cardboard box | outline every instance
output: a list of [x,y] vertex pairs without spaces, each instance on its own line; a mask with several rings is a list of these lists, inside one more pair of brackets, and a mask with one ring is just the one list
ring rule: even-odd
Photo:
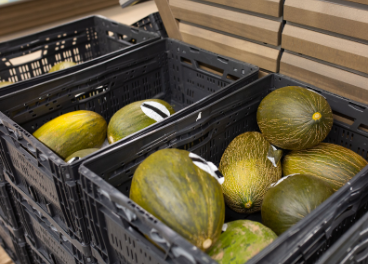
[[182,22],[187,22],[214,30],[228,33],[245,38],[254,40],[276,46],[280,44],[282,18],[276,20],[260,17],[220,7],[188,0],[170,0],[169,5],[174,18]]
[[280,73],[305,82],[344,97],[366,104],[368,103],[368,76],[363,76],[334,67],[331,65],[327,65],[318,61],[308,59],[286,52],[282,54],[280,65]]
[[278,68],[280,51],[279,49],[273,48],[255,43],[211,31],[183,23],[179,23],[179,30],[181,34],[182,41],[210,51],[242,61],[250,63],[272,72],[277,72]]
[[368,74],[368,45],[339,37],[330,35],[293,25],[287,24],[284,28],[282,35],[282,48],[298,53],[322,60],[330,63],[338,65]]
[[[207,1],[235,8],[249,11],[267,15],[277,17],[281,17],[282,15],[282,5],[283,1],[279,0],[207,0]],[[359,1],[363,1],[365,0],[361,0]]]
[[344,5],[318,0],[286,0],[284,7],[284,19],[288,21],[337,33],[359,39],[368,40],[368,9],[361,9],[352,6]]

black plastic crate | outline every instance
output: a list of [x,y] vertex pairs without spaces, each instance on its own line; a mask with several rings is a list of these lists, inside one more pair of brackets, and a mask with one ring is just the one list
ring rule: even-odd
[[[70,164],[66,163],[30,134],[46,122],[62,114],[79,109],[91,110],[99,113],[108,121],[114,113],[122,107],[134,101],[152,98],[159,98],[168,101],[178,112],[170,117],[143,130],[107,148],[112,148],[133,138],[186,115],[189,111],[187,106],[205,104],[209,95],[217,96],[240,88],[257,79],[258,67],[217,55],[171,39],[163,39],[81,71],[20,91],[0,97],[0,152],[4,164],[5,178],[13,188],[29,197],[29,202],[44,212],[49,221],[54,221],[60,226],[73,238],[85,243],[89,243],[89,235],[84,223],[83,214],[76,182],[79,178],[78,169],[83,159]],[[105,150],[101,150],[89,156],[96,155]],[[234,81],[237,77],[241,80]]]
[[27,203],[27,200],[18,193],[15,193],[14,197],[18,203],[20,213],[24,230],[24,236],[27,244],[37,255],[48,263],[59,264],[88,264],[93,263],[93,259],[91,256],[91,251],[89,246],[72,239],[58,226],[51,223],[45,218],[43,217],[43,213],[34,208]]
[[[101,16],[90,16],[24,37],[0,43],[0,82],[5,81],[10,81],[16,83],[5,88],[0,89],[0,96],[6,93],[10,90],[18,90],[38,84],[82,69],[100,62],[159,39],[159,35],[154,33],[143,30],[130,26],[118,23]],[[55,63],[66,60],[75,62],[79,65],[70,68],[51,73],[47,73]]]
[[362,217],[330,248],[326,251],[318,261],[317,264],[336,264],[338,263],[345,264],[349,263],[354,264],[363,264],[368,263],[368,253],[367,255],[368,247],[368,213],[367,213]]
[[22,227],[20,221],[18,213],[16,209],[16,205],[13,198],[10,184],[5,181],[1,181],[0,184],[0,215],[3,220],[14,229],[18,229]]
[[[342,145],[349,148],[367,158],[368,133],[357,127],[368,124],[368,110],[366,106],[278,74],[271,74],[243,88],[223,97],[214,97],[211,103],[201,109],[193,106],[191,114],[125,144],[87,160],[80,167],[80,182],[88,227],[93,235],[91,244],[93,253],[100,263],[114,263],[119,260],[135,263],[217,263],[207,255],[182,238],[128,198],[132,176],[137,167],[145,158],[159,149],[168,148],[179,148],[193,152],[218,165],[225,149],[236,136],[247,131],[259,131],[256,120],[256,111],[261,100],[272,90],[286,86],[295,85],[310,88],[323,95],[329,103],[335,114],[356,120],[350,126],[335,119],[332,130],[325,141]],[[338,191],[309,215],[291,228],[247,263],[314,263],[324,251],[336,241],[363,211],[367,211],[368,193],[368,165],[347,184]],[[260,213],[249,215],[235,213],[227,208],[226,221],[245,219],[261,221]],[[165,252],[161,252],[143,236],[148,236],[163,248]]]
[[158,33],[161,37],[166,38],[168,37],[168,35],[165,28],[159,12],[155,12],[157,13],[153,13],[146,17],[140,20],[133,24],[131,25],[133,26],[142,29],[146,31]]
[[22,229],[14,229],[10,226],[7,223],[3,218],[3,216],[0,211],[0,245],[14,262],[17,264],[35,264],[39,262],[33,260],[33,255],[31,250],[26,244],[24,238]]

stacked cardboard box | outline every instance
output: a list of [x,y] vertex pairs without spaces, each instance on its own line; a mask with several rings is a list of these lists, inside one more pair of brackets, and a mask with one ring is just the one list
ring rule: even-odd
[[310,83],[324,89],[359,102],[368,103],[368,0],[345,1],[341,0],[331,0],[327,1],[317,0],[286,0],[284,8],[284,19],[287,21],[282,34],[282,48],[285,49],[281,59],[280,68],[281,73]]
[[222,55],[232,57],[256,65],[265,70],[277,73],[280,56],[281,31],[283,22],[282,17],[282,0],[210,0],[206,1],[180,0],[155,0],[169,37],[181,40],[190,44],[218,53]]

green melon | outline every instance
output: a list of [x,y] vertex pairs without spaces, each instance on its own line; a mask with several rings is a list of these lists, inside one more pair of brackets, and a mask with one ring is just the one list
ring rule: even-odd
[[272,230],[260,223],[248,220],[237,220],[226,224],[227,228],[210,250],[209,249],[208,255],[221,264],[244,264],[264,248],[275,240],[277,236]]
[[189,156],[189,152],[184,150],[172,149],[164,149],[156,152],[148,157],[139,165],[134,174],[131,185],[130,194],[130,198],[139,205],[175,231],[194,245],[203,250],[207,250],[219,237],[224,223],[225,209],[225,205],[221,187],[217,180],[209,174],[195,165]]
[[281,151],[275,151],[279,156],[276,168],[271,161],[267,157],[272,147],[259,132],[247,132],[236,137],[229,145],[226,149],[220,161],[219,169],[224,176],[225,180],[222,187],[226,203],[233,210],[240,213],[252,213],[260,210],[263,198],[270,184],[279,180],[282,175],[282,167],[280,161]]
[[100,149],[98,148],[88,148],[90,149],[86,149],[80,150],[72,154],[65,159],[66,162],[68,162],[74,158],[82,159],[83,158],[86,156],[87,156],[97,151],[98,150]]
[[265,138],[272,144],[283,149],[298,150],[309,148],[318,144],[326,138],[332,127],[333,123],[333,116],[331,108],[325,98],[317,93],[301,87],[294,86],[290,86],[275,90],[266,96],[261,102],[257,111],[257,122],[260,129]]
[[61,70],[77,65],[76,63],[68,61],[63,61],[65,62],[61,62],[54,65],[49,71],[49,73],[50,73]]
[[3,87],[14,83],[11,82],[0,82],[0,87]]
[[316,208],[334,193],[333,189],[323,181],[313,176],[300,174],[301,175],[295,175],[281,179],[277,184],[268,190],[264,198],[261,212],[263,224],[269,227],[278,235],[280,235],[302,219]]
[[80,110],[62,115],[46,123],[33,133],[34,138],[35,137],[64,159],[77,151],[89,148],[97,148],[101,147],[106,137],[106,130],[107,124],[102,116],[92,111]]
[[297,173],[313,175],[325,181],[336,191],[351,179],[368,164],[364,158],[351,150],[335,144],[325,143],[320,143],[320,144],[312,148],[304,150],[290,152],[289,154],[285,156],[282,166],[284,175]]
[[[159,99],[146,99],[148,100],[139,101],[129,104],[122,108],[114,114],[109,123],[107,132],[108,138],[109,143],[111,144],[138,131],[139,131],[153,124],[162,119],[175,113],[175,112],[171,105],[164,101]],[[150,117],[142,110],[144,105],[146,105],[145,109],[150,110],[151,108],[151,113],[155,115],[156,120]]]

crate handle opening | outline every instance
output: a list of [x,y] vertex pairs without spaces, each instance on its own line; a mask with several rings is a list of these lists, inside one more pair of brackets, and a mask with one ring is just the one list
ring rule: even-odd
[[349,125],[349,126],[353,125],[353,124],[355,121],[355,119],[351,117],[344,114],[340,113],[336,111],[333,111],[333,113],[334,119],[338,121]]
[[15,58],[9,59],[10,63],[14,66],[16,66],[27,63],[32,61],[37,60],[42,58],[42,50],[41,50],[25,55]]
[[362,112],[366,109],[366,107],[353,103],[349,102],[349,106],[354,109],[359,111]]
[[106,35],[113,38],[115,37],[115,33],[111,31],[106,31]]
[[[90,99],[108,91],[109,90],[108,85],[102,85],[104,86],[100,86],[95,89],[91,91],[86,92],[78,94],[77,93],[74,97],[79,101],[85,100],[86,99]],[[74,100],[73,98],[72,100]]]
[[227,79],[235,81],[239,79],[239,77],[229,74],[227,75]]
[[361,125],[357,128],[360,130],[365,131],[363,132],[368,132],[368,125],[363,124],[359,124]]
[[216,75],[223,76],[224,72],[224,70],[216,67],[212,65],[207,64],[202,62],[197,61],[198,67],[199,68],[205,71],[216,74]]
[[188,151],[193,152],[197,149],[205,144],[211,140],[214,130],[211,130],[205,134],[197,137],[195,136],[192,137],[192,141],[181,146],[177,146],[178,149],[183,149]]
[[181,62],[182,62],[189,65],[193,65],[191,61],[191,60],[188,59],[183,57],[180,57]]

